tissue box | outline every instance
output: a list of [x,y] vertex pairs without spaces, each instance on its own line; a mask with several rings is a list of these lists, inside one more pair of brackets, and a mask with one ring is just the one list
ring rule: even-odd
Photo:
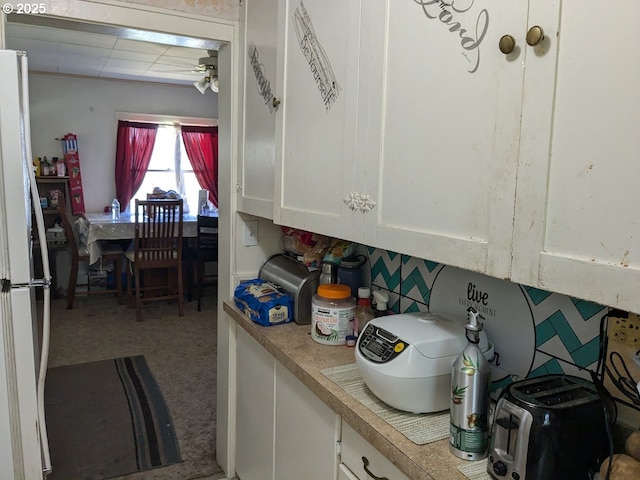
[[237,307],[245,313],[254,322],[265,326],[269,326],[291,322],[293,319],[293,301],[291,297],[281,290],[275,285],[260,279],[244,280],[236,287],[234,295],[234,301]]

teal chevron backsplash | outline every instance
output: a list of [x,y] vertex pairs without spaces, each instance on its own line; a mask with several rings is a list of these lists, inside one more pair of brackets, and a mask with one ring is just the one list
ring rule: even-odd
[[[434,262],[375,248],[367,247],[371,270],[371,289],[385,289],[390,296],[389,309],[396,313],[430,311],[430,306],[438,305],[439,309],[448,308],[462,312],[474,302],[468,298],[488,298],[489,293],[475,292],[475,288],[482,288],[491,293],[491,303],[477,305],[485,308],[486,326],[493,322],[494,336],[507,335],[495,324],[500,321],[505,323],[504,327],[513,329],[511,335],[500,340],[505,344],[502,348],[510,366],[520,364],[512,369],[518,374],[508,376],[495,383],[493,389],[498,389],[516,379],[560,372],[589,378],[588,372],[581,369],[595,369],[599,354],[600,320],[608,311],[607,307],[558,294],[520,285],[443,265]],[[462,293],[453,293],[433,287],[440,285],[456,285]],[[504,318],[510,311],[519,312],[514,319]],[[437,295],[453,297],[444,300]],[[496,341],[496,351],[500,350]]]

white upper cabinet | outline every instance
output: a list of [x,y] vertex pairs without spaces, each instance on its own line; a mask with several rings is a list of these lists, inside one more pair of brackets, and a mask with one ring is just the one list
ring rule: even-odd
[[240,38],[240,77],[243,81],[240,90],[240,142],[238,156],[238,210],[266,218],[273,218],[275,122],[278,110],[275,92],[277,77],[277,56],[276,52],[278,0],[244,0],[241,5],[240,16],[241,21]]
[[358,137],[363,119],[359,117],[358,104],[363,94],[360,83],[366,61],[360,56],[361,20],[363,2],[354,0],[281,0],[282,14],[279,28],[279,71],[284,72],[277,90],[282,92],[282,103],[277,125],[275,207],[274,222],[351,240],[354,230],[362,231],[362,226],[355,227],[351,213],[342,198],[355,188]]
[[457,0],[453,2],[379,0],[366,5],[375,4],[373,51],[363,53],[373,56],[376,63],[371,75],[367,179],[367,192],[376,198],[377,206],[367,217],[365,239],[376,246],[504,278],[509,276],[511,264],[511,247],[523,86],[524,47],[518,44],[512,54],[502,54],[497,44],[502,36],[526,30],[527,2]]
[[276,88],[283,100],[275,117],[275,181],[272,216],[275,222],[403,253],[631,311],[640,312],[640,214],[638,198],[640,135],[640,64],[636,50],[640,40],[640,2],[619,0],[606,4],[593,0],[574,1],[546,0],[480,2],[476,0],[278,0]]
[[584,0],[579,2],[562,2],[560,15],[546,2],[532,2],[529,26],[540,25],[551,40],[551,55],[527,58],[526,81],[523,113],[514,244],[513,280],[640,313],[640,204],[638,195],[640,138],[640,60],[638,56],[640,3],[630,0],[619,0],[606,4],[593,0]]

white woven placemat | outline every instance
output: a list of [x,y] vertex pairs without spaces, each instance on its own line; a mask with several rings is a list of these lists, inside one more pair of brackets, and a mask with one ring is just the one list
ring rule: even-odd
[[458,470],[470,480],[492,480],[491,476],[487,472],[487,459],[476,461],[470,462],[457,466]]
[[321,373],[339,386],[416,444],[422,445],[447,438],[449,434],[449,425],[450,421],[449,410],[431,414],[415,414],[401,411],[387,405],[376,397],[368,388],[361,376],[356,364],[351,364],[322,370]]

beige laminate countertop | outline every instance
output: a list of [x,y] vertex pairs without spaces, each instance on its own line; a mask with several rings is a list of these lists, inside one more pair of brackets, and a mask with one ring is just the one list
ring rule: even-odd
[[311,339],[309,325],[300,325],[292,323],[268,327],[264,327],[253,322],[246,316],[230,301],[224,301],[223,309],[229,315],[277,360],[359,433],[364,438],[409,477],[415,480],[468,480],[456,468],[465,462],[452,455],[448,449],[448,439],[418,446],[321,373],[322,369],[355,363],[354,349],[342,346],[329,346],[318,344]]

